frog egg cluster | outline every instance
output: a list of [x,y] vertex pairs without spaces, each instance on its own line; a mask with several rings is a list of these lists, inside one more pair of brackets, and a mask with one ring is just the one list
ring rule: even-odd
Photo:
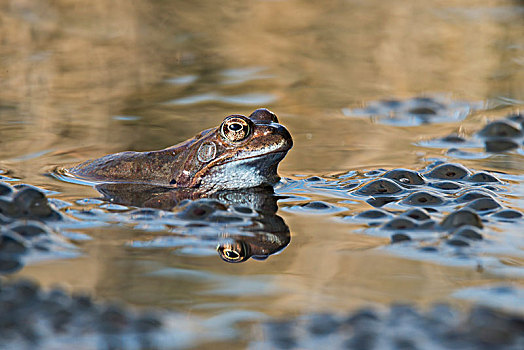
[[493,174],[483,171],[475,172],[459,164],[436,162],[421,172],[405,169],[396,169],[384,172],[374,179],[358,185],[351,193],[355,198],[361,198],[375,208],[352,215],[345,216],[343,220],[347,221],[366,222],[369,228],[366,232],[380,236],[389,235],[392,243],[419,241],[421,251],[437,251],[440,244],[444,243],[448,246],[461,247],[468,247],[483,239],[485,226],[491,222],[515,222],[524,216],[517,210],[505,208],[499,197],[502,182]]
[[[383,240],[377,241],[377,245],[397,255],[411,259],[436,262],[440,264],[488,268],[493,272],[510,268],[496,258],[496,250],[512,251],[515,256],[521,256],[522,250],[519,226],[523,219],[523,213],[510,207],[513,200],[506,195],[512,186],[504,174],[496,174],[486,171],[469,169],[461,164],[437,161],[418,171],[409,169],[379,169],[362,172],[353,171],[324,179],[316,176],[289,181],[278,190],[290,198],[282,210],[307,215],[328,215],[340,222],[349,224],[348,234],[363,234],[390,239],[390,245],[382,245]],[[304,193],[316,193],[316,200],[308,200]],[[318,196],[325,196],[329,201],[318,200]],[[363,205],[369,205],[371,209],[361,210]]]
[[163,327],[163,319],[159,313],[152,311],[137,312],[129,307],[111,303],[105,303],[96,301],[86,294],[70,294],[59,288],[45,290],[36,283],[30,280],[20,279],[15,281],[7,282],[0,281],[0,344],[0,348],[4,349],[19,348],[93,348],[104,349],[117,348],[136,349],[158,347],[152,335]]
[[413,126],[425,124],[440,123],[450,122],[463,120],[471,111],[481,107],[481,103],[471,103],[463,101],[456,101],[444,95],[437,95],[433,96],[423,96],[411,98],[403,100],[387,100],[371,101],[367,103],[365,107],[352,109],[345,108],[341,111],[345,116],[354,117],[367,117],[372,118],[383,124],[390,124],[400,126]]
[[[468,138],[457,134],[451,134],[447,136],[427,141],[421,142],[420,145],[427,147],[448,148],[448,155],[458,158],[484,158],[488,156],[492,153],[500,153],[521,150],[524,143],[524,116],[518,113],[508,115],[502,119],[492,121],[487,124],[481,129]],[[483,149],[484,153],[476,150]]]
[[[257,327],[255,334],[260,335],[251,344],[251,348],[292,349],[317,349],[329,344],[329,348],[347,349],[516,349],[524,343],[524,334],[522,330],[524,317],[495,310],[489,307],[477,305],[468,312],[462,312],[446,304],[436,304],[427,311],[421,311],[406,305],[394,305],[381,312],[368,308],[346,314],[320,313],[312,313],[293,318],[273,319]],[[513,290],[502,290],[498,293],[513,293]]]
[[67,245],[45,222],[56,222],[62,220],[62,215],[50,205],[46,196],[42,191],[35,187],[23,184],[12,186],[0,181],[0,274],[12,273],[23,267],[25,258],[29,256],[33,257],[45,254],[53,248],[63,247]]

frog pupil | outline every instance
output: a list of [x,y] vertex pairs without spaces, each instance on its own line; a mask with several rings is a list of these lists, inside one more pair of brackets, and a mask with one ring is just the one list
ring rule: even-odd
[[237,131],[241,130],[242,129],[242,125],[239,123],[234,123],[230,124],[228,128],[232,131],[236,132]]

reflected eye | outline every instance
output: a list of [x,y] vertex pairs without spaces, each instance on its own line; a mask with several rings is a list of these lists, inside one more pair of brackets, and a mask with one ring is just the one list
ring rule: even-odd
[[239,253],[233,250],[228,249],[224,249],[223,254],[230,260],[237,260],[241,257]]
[[221,132],[223,137],[232,142],[236,142],[241,141],[248,137],[250,132],[250,128],[247,121],[239,117],[233,117],[226,119],[223,123],[221,127]]
[[243,243],[240,242],[236,244],[227,244],[219,245],[217,248],[219,255],[223,260],[227,262],[234,263],[242,262],[248,259],[246,248]]

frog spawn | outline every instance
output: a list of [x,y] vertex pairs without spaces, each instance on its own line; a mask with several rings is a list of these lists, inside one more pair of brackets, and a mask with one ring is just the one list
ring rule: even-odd
[[49,202],[45,194],[38,188],[24,184],[18,184],[14,186],[0,181],[0,275],[16,272],[23,267],[25,259],[31,259],[35,260],[48,254],[55,256],[55,251],[74,249],[47,224],[62,222],[63,217]]
[[[384,181],[391,172],[384,173],[382,178],[370,181],[355,191],[355,195],[365,195],[371,198],[366,200],[370,205],[383,204],[376,199],[384,196],[390,199],[383,206],[388,204],[395,209],[380,216],[375,215],[376,209],[370,210],[374,218],[369,224],[372,229],[371,233],[381,235],[390,234],[392,243],[418,241],[421,251],[438,251],[441,243],[449,247],[469,247],[484,239],[484,222],[490,222],[498,219],[499,212],[503,212],[502,216],[512,216],[514,220],[521,218],[522,214],[511,209],[504,209],[493,190],[499,190],[494,186],[503,183],[493,175],[486,172],[474,172],[459,164],[447,163],[434,163],[423,173],[402,170],[406,175],[402,176],[398,170],[393,171],[397,187],[389,183],[389,191],[384,191]],[[357,219],[370,216],[366,211],[353,216]],[[405,206],[417,208],[400,211]],[[509,210],[513,215],[504,214]],[[453,186],[446,186],[452,181]],[[423,188],[433,188],[427,191]],[[413,179],[417,180],[417,186]]]
[[[368,307],[350,313],[340,314],[326,313],[310,313],[301,316],[269,320],[255,329],[256,339],[251,342],[250,348],[309,349],[317,349],[328,344],[330,348],[341,349],[489,349],[517,349],[524,341],[522,329],[524,317],[478,305],[465,313],[446,304],[435,304],[426,312],[407,305],[397,304],[380,311]],[[518,292],[510,288],[493,291],[499,295],[514,294],[515,301],[519,296]]]
[[[157,335],[162,331],[167,320],[166,316],[156,311],[144,311],[138,312],[130,307],[108,302],[96,301],[87,294],[80,293],[70,294],[57,287],[47,291],[31,280],[20,279],[6,283],[0,280],[0,309],[4,312],[0,313],[0,348],[4,349],[19,348],[68,348],[67,343],[72,348],[122,348],[131,349],[148,348],[160,346]],[[74,338],[74,345],[70,342]]]
[[342,113],[346,116],[351,117],[366,117],[373,118],[384,124],[390,124],[400,126],[415,126],[425,124],[442,123],[462,120],[472,111],[481,107],[481,103],[471,103],[463,101],[453,100],[447,96],[443,95],[436,95],[432,96],[423,96],[415,97],[403,100],[383,100],[367,102],[365,107],[352,109],[348,108],[342,109]]
[[[514,114],[510,114],[501,119],[495,120],[488,123],[469,138],[457,134],[453,134],[440,138],[422,142],[419,144],[426,147],[446,148],[448,150],[447,154],[453,157],[460,158],[486,158],[492,153],[517,152],[522,154],[522,148],[524,145],[524,116],[518,112]],[[478,152],[478,148],[483,148],[484,152]]]
[[[470,169],[460,164],[437,161],[418,171],[407,169],[395,169],[391,170],[379,169],[362,173],[352,172],[325,179],[320,178],[300,180],[300,184],[290,184],[283,188],[284,193],[293,193],[293,187],[306,188],[307,192],[325,193],[331,198],[323,207],[315,205],[317,213],[332,214],[343,222],[351,224],[361,224],[363,228],[350,231],[381,237],[389,237],[392,244],[384,248],[402,256],[417,259],[436,261],[446,264],[469,262],[470,266],[477,267],[484,249],[504,249],[505,240],[504,236],[513,237],[517,223],[522,219],[522,212],[505,207],[503,194],[509,184],[491,172]],[[354,213],[342,210],[349,204],[363,202],[375,208]],[[494,234],[491,228],[495,224],[508,226],[508,232]],[[308,203],[319,203],[318,199],[312,202],[297,197],[302,202],[301,207],[306,207]],[[296,205],[283,208],[297,213],[302,212]],[[507,249],[513,249],[517,255],[521,254],[517,245]],[[454,256],[457,260],[441,259]]]
[[61,215],[49,205],[48,200],[44,193],[39,189],[35,187],[23,184],[19,184],[12,187],[6,183],[0,183],[0,223],[8,223],[18,219],[45,220],[61,220]]
[[[402,169],[370,171],[363,175],[356,173],[341,177],[336,181],[315,177],[304,179],[310,189],[344,194],[345,199],[366,201],[376,208],[353,215],[347,215],[344,220],[360,220],[370,225],[365,233],[390,235],[393,247],[403,255],[412,248],[418,249],[420,253],[429,256],[452,252],[463,255],[472,247],[495,243],[487,241],[486,228],[491,220],[516,221],[522,216],[519,212],[504,208],[497,193],[505,183],[493,174],[471,170],[460,165],[439,162],[432,164],[421,171]],[[219,201],[211,199],[183,202],[177,214],[152,208],[130,209],[103,202],[83,201],[89,206],[107,207],[89,216],[90,210],[78,211],[69,208],[65,213],[80,218],[100,218],[103,212],[108,220],[119,218],[133,222],[140,229],[154,228],[156,224],[161,223],[167,226],[184,224],[189,235],[199,235],[206,240],[206,230],[211,222],[214,227],[223,223],[229,228],[245,226],[257,212],[243,204],[240,197],[238,203],[225,206]],[[306,331],[316,337],[332,334],[340,335],[343,344],[359,347],[369,339],[367,333],[343,331],[345,327],[336,315],[307,315]],[[285,209],[305,213],[331,214],[342,216],[340,206],[329,201],[316,200],[312,201],[302,198],[301,204]],[[127,311],[110,307],[105,316],[109,321],[113,320],[118,334],[125,334],[129,328],[122,327],[120,320],[128,320]],[[237,260],[242,256],[242,250],[228,241],[222,246],[222,253],[226,259]],[[140,248],[140,244],[150,247],[165,247],[169,242],[161,239],[134,243],[133,247]],[[427,318],[421,316],[406,325],[413,327]],[[25,229],[27,237],[38,236],[37,230]],[[59,311],[56,322],[69,327]],[[359,312],[347,315],[347,320],[361,317]],[[377,319],[387,323],[390,318],[376,315]],[[437,185],[444,183],[454,183],[458,188]],[[396,343],[405,344],[407,339],[393,339]],[[375,332],[371,338],[381,342],[380,336]],[[445,326],[452,330],[455,323],[451,322]],[[302,341],[290,335],[291,341]],[[465,323],[465,327],[472,327],[474,323]],[[9,197],[18,190],[12,188]],[[501,327],[507,327],[507,323],[501,321]],[[397,314],[393,307],[390,312]],[[443,191],[440,187],[449,188]],[[372,226],[373,221],[379,224]],[[302,193],[298,190],[295,195]]]

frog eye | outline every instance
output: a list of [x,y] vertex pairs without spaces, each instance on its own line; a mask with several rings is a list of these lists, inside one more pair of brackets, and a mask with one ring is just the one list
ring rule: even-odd
[[238,117],[231,117],[226,119],[223,123],[221,127],[221,133],[223,137],[232,142],[236,142],[241,141],[248,137],[250,132],[250,127],[247,121],[242,118]]

